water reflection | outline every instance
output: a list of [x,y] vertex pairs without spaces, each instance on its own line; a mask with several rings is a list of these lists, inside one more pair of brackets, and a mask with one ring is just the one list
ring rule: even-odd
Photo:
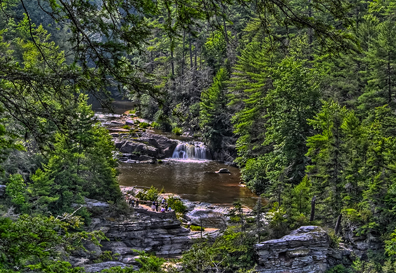
[[[244,204],[251,207],[255,204],[256,196],[247,189],[239,185],[240,179],[240,173],[238,168],[228,166],[212,161],[199,161],[199,163],[186,161],[170,161],[163,164],[131,164],[121,163],[119,168],[121,173],[119,177],[119,183],[123,186],[154,186],[160,189],[164,188],[166,192],[174,193],[192,201],[199,201],[217,204],[231,204],[238,199]],[[231,173],[219,174],[213,173],[221,168],[228,168]]]

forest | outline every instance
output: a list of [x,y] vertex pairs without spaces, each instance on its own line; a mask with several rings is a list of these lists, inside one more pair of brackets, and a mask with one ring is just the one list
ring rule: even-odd
[[[355,263],[349,268],[339,267],[331,272],[396,272],[396,2],[392,0],[357,1],[351,0],[76,0],[0,0],[0,184],[6,185],[5,198],[0,200],[0,272],[85,272],[80,268],[72,268],[58,248],[68,252],[78,249],[86,239],[97,243],[105,237],[100,231],[88,232],[83,228],[90,223],[90,214],[85,207],[76,208],[87,198],[108,202],[120,214],[128,212],[117,181],[117,160],[113,157],[114,145],[108,132],[96,122],[88,98],[94,98],[110,110],[113,97],[127,98],[134,101],[142,117],[154,121],[156,127],[168,132],[183,133],[202,139],[211,150],[214,159],[233,163],[240,168],[243,181],[250,190],[261,196],[265,204],[255,209],[273,214],[264,238],[278,238],[301,226],[314,224],[334,230],[332,238],[336,242],[342,241],[346,230],[353,226],[356,237],[364,234],[380,238],[382,249]],[[185,272],[251,272],[254,264],[248,254],[252,245],[246,230],[225,233],[222,241],[194,245],[204,254],[198,258],[191,250],[181,259],[186,263]],[[153,265],[141,268],[139,272],[162,272],[158,258],[142,255],[142,263]],[[221,261],[224,271],[213,271],[213,257]],[[315,219],[310,219],[313,197],[316,201]],[[109,272],[136,272],[131,269],[118,269]],[[244,258],[233,260],[234,254]]]

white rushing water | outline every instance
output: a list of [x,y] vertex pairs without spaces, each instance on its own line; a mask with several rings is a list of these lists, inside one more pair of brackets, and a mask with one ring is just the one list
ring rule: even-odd
[[172,156],[173,159],[194,160],[206,160],[210,159],[210,155],[209,151],[205,145],[201,142],[192,142],[190,143],[180,142],[175,149]]

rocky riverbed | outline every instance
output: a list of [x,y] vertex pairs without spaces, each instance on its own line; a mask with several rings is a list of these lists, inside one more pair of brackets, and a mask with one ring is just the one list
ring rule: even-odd
[[[131,163],[153,163],[158,159],[162,159],[171,157],[175,149],[179,143],[179,140],[169,138],[163,135],[157,134],[151,126],[150,128],[150,121],[138,117],[134,114],[127,113],[122,115],[100,114],[96,114],[96,119],[102,123],[102,125],[108,129],[119,152],[117,156],[120,161]],[[184,139],[191,140],[190,138],[186,138]]]
[[[180,255],[191,247],[195,239],[202,237],[215,237],[219,235],[218,229],[209,229],[203,232],[194,232],[187,228],[183,227],[181,222],[176,217],[175,212],[159,213],[153,212],[142,207],[133,209],[129,215],[118,215],[114,212],[109,204],[94,200],[86,199],[86,206],[95,215],[92,219],[91,223],[88,228],[88,231],[97,230],[101,230],[110,241],[102,241],[101,246],[97,246],[87,241],[84,246],[88,250],[75,252],[69,259],[73,266],[82,266],[89,272],[99,272],[104,269],[115,266],[137,266],[136,258],[140,255],[135,250],[150,252],[154,252],[158,256],[172,257]],[[103,262],[105,252],[110,253],[114,260]]]

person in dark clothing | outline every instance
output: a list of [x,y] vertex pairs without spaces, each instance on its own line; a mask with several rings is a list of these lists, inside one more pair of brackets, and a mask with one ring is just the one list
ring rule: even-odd
[[130,204],[133,208],[135,204],[135,203],[134,199],[131,199]]
[[156,212],[158,212],[158,209],[159,205],[158,200],[155,204],[156,208]]
[[165,210],[168,211],[168,203],[165,203]]
[[136,207],[139,207],[139,200],[136,200]]

